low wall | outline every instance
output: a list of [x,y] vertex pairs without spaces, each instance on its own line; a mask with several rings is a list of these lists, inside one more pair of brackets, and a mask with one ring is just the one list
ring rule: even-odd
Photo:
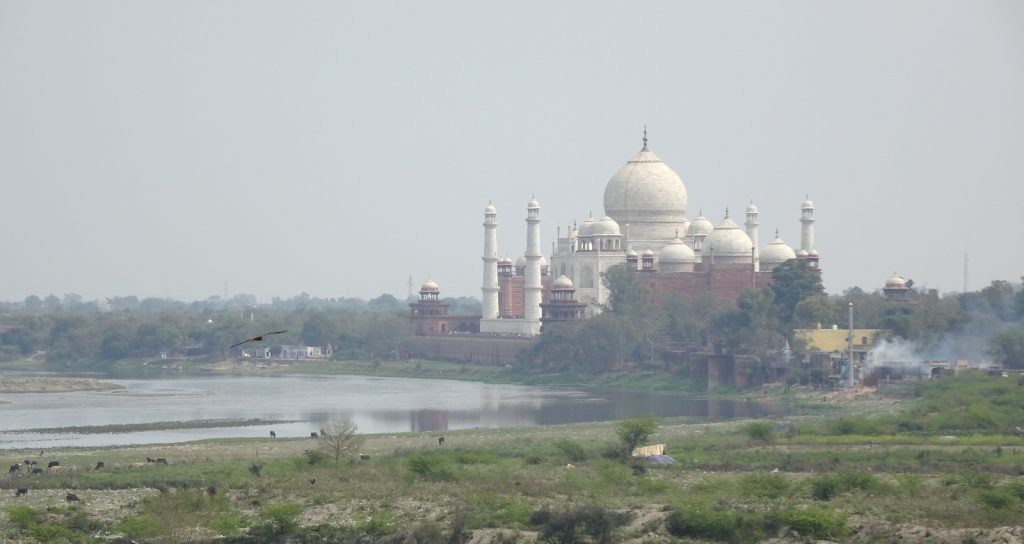
[[502,365],[514,363],[519,352],[532,346],[536,340],[531,338],[477,334],[457,334],[441,336],[417,336],[410,342],[409,355],[418,358]]

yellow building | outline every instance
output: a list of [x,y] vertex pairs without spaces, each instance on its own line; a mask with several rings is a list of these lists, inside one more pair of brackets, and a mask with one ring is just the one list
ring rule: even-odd
[[[808,356],[807,361],[811,366],[821,368],[825,373],[825,377],[833,381],[838,381],[843,374],[850,347],[848,339],[851,330],[837,327],[824,329],[820,327],[813,329],[794,329],[794,337],[798,340],[803,342]],[[853,359],[856,379],[862,378],[858,374],[863,367],[868,353],[876,344],[884,330],[880,329],[856,329],[852,330],[852,343]]]

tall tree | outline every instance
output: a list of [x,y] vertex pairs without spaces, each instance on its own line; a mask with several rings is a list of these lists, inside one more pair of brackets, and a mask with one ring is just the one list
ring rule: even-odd
[[772,270],[772,283],[770,288],[774,296],[774,303],[782,322],[788,325],[792,325],[796,305],[806,298],[824,293],[820,270],[809,265],[807,261],[796,259],[790,259]]

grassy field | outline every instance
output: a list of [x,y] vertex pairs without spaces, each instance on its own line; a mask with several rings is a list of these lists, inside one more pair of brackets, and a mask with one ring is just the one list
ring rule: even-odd
[[[696,424],[662,419],[644,443],[664,443],[675,464],[660,465],[623,456],[622,422],[510,429],[480,429],[446,432],[440,446],[437,432],[364,436],[358,455],[335,460],[321,452],[322,441],[310,439],[242,439],[117,448],[3,452],[5,462],[60,460],[63,469],[34,476],[19,471],[0,482],[0,537],[25,542],[98,542],[122,537],[145,542],[693,542],[799,542],[823,539],[841,542],[1014,542],[1024,537],[1024,439],[1015,433],[1015,422],[1024,421],[1024,385],[1016,380],[976,376],[923,385],[918,400],[906,404],[871,398],[847,401],[838,410],[783,420]],[[168,464],[146,463],[146,458],[165,458]],[[18,487],[29,489],[25,496],[15,496]],[[80,499],[68,503],[68,492]]]

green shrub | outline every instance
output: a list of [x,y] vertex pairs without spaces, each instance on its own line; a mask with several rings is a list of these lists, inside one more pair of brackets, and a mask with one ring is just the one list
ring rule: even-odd
[[566,439],[561,439],[555,443],[555,446],[564,453],[570,462],[578,463],[587,460],[589,456],[586,451],[581,445],[574,441]]
[[634,449],[640,444],[648,440],[650,436],[656,432],[658,425],[657,419],[650,417],[636,418],[621,420],[616,425],[616,433],[628,455]]
[[979,501],[983,507],[989,510],[1006,510],[1019,505],[1019,499],[1007,492],[1002,490],[981,490],[978,495]]
[[627,523],[633,517],[629,513],[617,513],[596,505],[580,507],[560,512],[551,512],[547,510],[538,511],[531,515],[530,521],[539,526],[539,539],[543,541],[556,542],[560,544],[574,544],[585,541],[580,537],[589,536],[595,543],[606,544],[613,542],[614,529]]
[[686,537],[703,538],[715,540],[729,540],[736,526],[735,517],[731,512],[715,512],[700,510],[673,510],[666,520],[666,528],[671,535],[679,537]]
[[772,423],[768,421],[755,421],[747,424],[742,427],[742,431],[749,439],[766,443],[774,441],[774,427]]
[[810,486],[811,496],[817,500],[828,501],[837,496],[841,490],[841,485],[838,477],[829,475],[819,475],[808,479],[808,485]]
[[320,450],[306,450],[302,453],[306,458],[308,464],[314,465],[321,464],[327,461],[329,458],[326,453]]
[[838,479],[840,486],[840,491],[846,491],[856,489],[867,491],[878,491],[883,487],[880,481],[871,473],[860,471],[847,471],[838,474]]
[[742,477],[739,482],[741,490],[747,496],[775,499],[785,496],[791,491],[791,484],[784,476],[777,474],[750,474]]
[[786,509],[776,513],[774,517],[776,521],[805,537],[817,539],[831,539],[842,538],[848,531],[846,515],[840,512],[812,507],[804,509]]
[[453,481],[457,479],[454,470],[451,466],[447,458],[433,455],[415,454],[406,459],[408,468],[414,475],[430,479],[442,481]]
[[1005,483],[1002,487],[1008,493],[1014,496],[1020,500],[1024,501],[1024,478],[1016,478]]
[[265,538],[273,538],[293,534],[299,528],[298,517],[303,511],[302,505],[295,503],[286,503],[263,506],[261,518],[250,530],[250,535]]
[[38,523],[41,516],[42,512],[27,506],[20,505],[6,508],[5,512],[10,523],[19,529],[26,530],[30,527]]

